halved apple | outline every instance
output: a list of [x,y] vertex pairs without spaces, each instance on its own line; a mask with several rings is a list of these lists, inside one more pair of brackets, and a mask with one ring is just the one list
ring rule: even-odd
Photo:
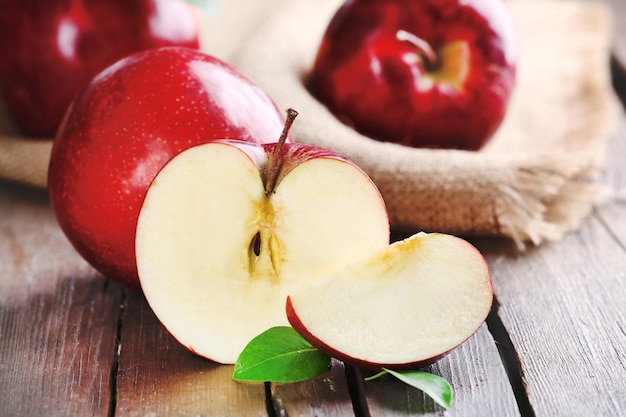
[[255,336],[273,326],[288,324],[285,311],[286,297],[334,271],[352,259],[381,250],[389,244],[389,222],[383,199],[371,179],[353,163],[330,151],[297,143],[260,145],[224,140],[197,146],[177,155],[158,174],[148,191],[139,216],[136,238],[136,256],[141,286],[146,298],[157,317],[175,338],[193,352],[221,363],[234,363],[246,344]]
[[489,269],[483,257],[477,249],[464,240],[450,235],[419,233],[403,241],[397,242],[358,262],[340,269],[302,291],[292,293],[287,300],[287,316],[292,327],[314,346],[336,358],[362,368],[414,368],[424,366],[438,359],[473,335],[485,320],[492,306],[493,294]]

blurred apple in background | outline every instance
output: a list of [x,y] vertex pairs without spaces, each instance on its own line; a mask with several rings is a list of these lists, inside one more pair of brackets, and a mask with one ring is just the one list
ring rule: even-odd
[[230,138],[259,143],[275,142],[283,129],[284,117],[264,91],[224,62],[195,50],[179,47],[168,47],[141,52],[122,59],[96,76],[80,94],[70,108],[53,143],[48,179],[48,188],[53,209],[61,227],[78,252],[99,271],[126,284],[138,286],[135,252],[135,229],[140,208],[149,185],[162,166],[184,149],[216,139]]
[[340,119],[363,134],[382,141],[388,141],[416,147],[480,149],[498,128],[505,115],[509,99],[514,87],[516,72],[516,39],[512,20],[503,0],[349,0],[341,7],[331,21],[323,37],[309,80],[311,92]]
[[182,46],[199,49],[199,28],[192,7],[181,0],[126,0],[122,1],[100,0],[0,0],[0,49],[2,56],[0,63],[0,94],[10,112],[25,135],[50,137],[54,135],[66,109],[77,93],[98,73],[116,61],[132,53],[147,49],[168,46]]

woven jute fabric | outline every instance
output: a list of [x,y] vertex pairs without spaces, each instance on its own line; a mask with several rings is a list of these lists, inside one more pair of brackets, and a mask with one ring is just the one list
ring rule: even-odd
[[[270,0],[263,2],[248,0],[228,0],[215,12],[203,15],[203,48],[206,52],[228,61],[264,88],[282,109],[293,108],[300,112],[291,132],[294,140],[332,149],[353,160],[375,181],[385,199],[393,229],[404,231],[438,231],[467,236],[489,235],[513,238],[520,246],[558,239],[579,226],[581,221],[603,198],[607,190],[597,179],[603,160],[607,143],[613,131],[617,105],[610,83],[609,56],[612,29],[610,13],[599,3],[571,0],[507,0],[516,27],[519,43],[519,57],[517,85],[504,122],[493,139],[480,152],[416,149],[375,141],[359,134],[339,121],[306,90],[305,83],[326,25],[340,4],[340,0]],[[20,138],[0,105],[0,177],[44,188],[51,141]]]

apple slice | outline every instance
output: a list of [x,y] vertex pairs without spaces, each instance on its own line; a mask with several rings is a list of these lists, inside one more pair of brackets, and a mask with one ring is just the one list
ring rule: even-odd
[[136,238],[136,256],[141,286],[148,302],[160,321],[178,341],[195,353],[221,363],[234,363],[246,344],[254,337],[272,326],[288,325],[284,307],[287,295],[309,286],[354,258],[381,250],[389,244],[389,221],[382,197],[371,179],[353,163],[330,151],[297,143],[260,145],[224,140],[197,146],[179,154],[162,169],[150,187],[139,215]]
[[424,366],[438,359],[473,335],[484,321],[491,308],[493,293],[488,267],[481,253],[467,242],[451,235],[419,233],[403,241],[397,242],[357,263],[344,267],[302,291],[292,293],[287,300],[287,314],[290,324],[310,343],[334,357],[362,368],[415,368]]

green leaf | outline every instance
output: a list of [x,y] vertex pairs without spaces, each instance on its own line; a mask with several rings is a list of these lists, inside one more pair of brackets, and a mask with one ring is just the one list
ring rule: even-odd
[[271,328],[259,335],[249,342],[237,359],[233,375],[233,380],[264,382],[296,382],[306,380],[322,374],[329,368],[331,358],[318,350],[303,339],[292,327],[280,326]]
[[390,374],[401,381],[422,391],[433,399],[436,403],[445,408],[449,408],[452,400],[453,395],[452,388],[447,380],[439,376],[427,372],[417,371],[394,371],[383,367],[383,371],[365,379],[372,380],[386,373]]

